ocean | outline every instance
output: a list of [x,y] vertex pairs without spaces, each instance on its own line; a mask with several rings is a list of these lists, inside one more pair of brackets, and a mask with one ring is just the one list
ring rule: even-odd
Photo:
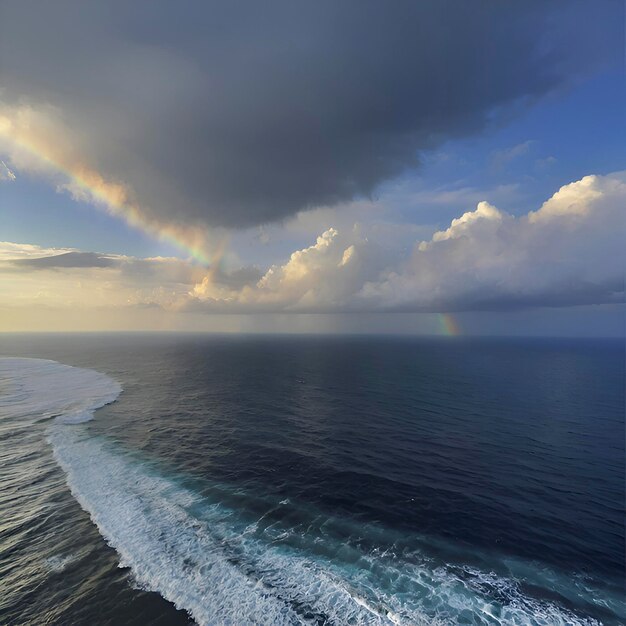
[[622,340],[514,339],[116,334],[108,335],[0,335],[0,625],[414,624],[613,625],[626,623],[624,509],[625,501],[624,344]]

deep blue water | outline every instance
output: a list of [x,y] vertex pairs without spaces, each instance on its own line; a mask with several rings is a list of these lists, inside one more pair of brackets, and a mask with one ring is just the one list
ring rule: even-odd
[[[39,358],[97,371],[119,382],[123,390],[116,401],[96,411],[93,421],[60,426],[36,404],[15,411],[5,402],[0,417],[0,577],[0,624],[188,624],[192,616],[201,623],[428,624],[624,624],[624,496],[625,492],[624,343],[618,340],[175,336],[161,335],[0,335],[0,355]],[[90,380],[79,381],[52,365],[44,371],[54,392],[42,396],[50,405],[75,392],[89,395]],[[19,376],[43,376],[36,369]]]

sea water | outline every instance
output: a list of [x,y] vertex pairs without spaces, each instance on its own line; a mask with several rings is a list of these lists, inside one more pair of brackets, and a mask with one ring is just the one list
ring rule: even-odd
[[112,336],[18,336],[1,338],[0,379],[0,624],[187,624],[190,619],[199,624],[624,624],[624,347],[620,341],[369,338]]

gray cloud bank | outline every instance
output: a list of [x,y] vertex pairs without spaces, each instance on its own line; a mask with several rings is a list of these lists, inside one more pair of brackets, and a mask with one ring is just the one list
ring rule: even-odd
[[621,54],[622,9],[619,2],[502,2],[498,0],[424,0],[412,2],[335,1],[209,2],[105,2],[13,0],[0,3],[0,100],[7,106],[53,107],[62,121],[65,148],[110,180],[126,183],[151,219],[180,223],[243,227],[276,220],[310,207],[328,205],[371,193],[379,183],[417,164],[419,151],[456,137],[478,132],[515,106],[529,102]]

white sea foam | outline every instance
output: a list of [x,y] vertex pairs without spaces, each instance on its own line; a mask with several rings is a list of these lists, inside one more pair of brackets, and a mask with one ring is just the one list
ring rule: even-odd
[[0,418],[7,417],[37,420],[54,417],[65,423],[79,423],[92,419],[95,410],[115,400],[123,389],[118,382],[103,374],[92,370],[73,367],[48,360],[20,358],[0,358],[0,378],[3,382],[3,389],[0,395]]
[[72,563],[76,561],[80,556],[76,553],[72,553],[68,554],[60,554],[54,555],[45,559],[44,563],[49,572],[59,573],[63,571]]
[[[122,565],[129,566],[138,582],[146,589],[157,591],[180,608],[186,608],[199,624],[291,624],[306,623],[315,614],[324,616],[333,624],[447,624],[474,619],[474,623],[546,626],[596,624],[593,620],[582,619],[550,602],[541,601],[524,595],[515,582],[469,568],[462,577],[444,565],[433,569],[427,560],[413,554],[411,560],[399,555],[382,556],[366,552],[348,557],[346,548],[332,530],[332,519],[326,526],[328,534],[311,534],[286,541],[281,533],[253,528],[240,512],[208,494],[201,497],[174,478],[161,475],[140,460],[118,452],[111,444],[95,438],[81,439],[76,432],[58,428],[52,438],[57,459],[66,472],[74,496],[89,513],[103,536],[120,554]],[[498,603],[480,589],[480,584],[498,588]],[[359,534],[366,537],[370,530],[362,524]]]
[[[107,542],[119,552],[121,566],[130,567],[137,582],[144,588],[156,591],[179,607],[187,610],[199,624],[287,624],[314,623],[317,615],[340,624],[443,624],[462,623],[547,626],[597,624],[594,620],[581,618],[556,604],[526,595],[515,580],[468,567],[437,565],[420,555],[418,539],[415,550],[374,550],[349,537],[369,537],[371,545],[382,530],[354,524],[354,534],[345,538],[349,521],[323,517],[321,512],[303,512],[308,521],[293,528],[250,518],[244,506],[229,497],[228,486],[207,487],[201,497],[183,478],[162,470],[101,436],[89,435],[83,427],[67,427],[66,423],[88,420],[95,409],[115,399],[121,390],[119,384],[104,375],[46,361],[0,359],[0,380],[11,380],[9,392],[0,399],[0,415],[15,412],[35,420],[38,413],[54,417],[47,432],[57,461],[65,471],[73,495],[90,516]],[[277,506],[299,506],[290,499],[268,504],[268,511]]]

